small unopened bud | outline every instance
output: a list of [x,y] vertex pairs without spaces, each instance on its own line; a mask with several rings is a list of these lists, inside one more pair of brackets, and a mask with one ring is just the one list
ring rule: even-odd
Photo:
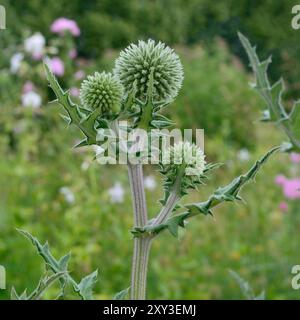
[[100,108],[102,114],[117,113],[120,111],[121,100],[123,93],[123,87],[118,78],[109,73],[104,72],[100,73],[96,72],[95,74],[87,77],[82,83],[80,91],[80,98],[83,105],[87,109],[92,111],[96,109]]

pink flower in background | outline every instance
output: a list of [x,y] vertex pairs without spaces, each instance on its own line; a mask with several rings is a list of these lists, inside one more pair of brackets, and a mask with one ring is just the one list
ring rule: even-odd
[[82,70],[80,70],[76,72],[75,75],[74,74],[76,80],[80,80],[84,78],[85,76],[85,72]]
[[283,191],[285,197],[289,199],[295,199],[300,198],[300,180],[299,178],[295,178],[289,179],[282,175],[278,175],[275,179],[275,182],[282,187]]
[[58,57],[53,57],[53,58],[48,60],[48,63],[49,67],[54,74],[58,76],[63,76],[65,71],[64,64],[62,60]]
[[286,177],[282,175],[278,175],[277,177],[276,175],[275,182],[277,184],[283,186],[287,180],[287,179]]
[[79,89],[75,87],[71,87],[73,88],[70,88],[70,94],[75,97],[78,97],[79,95]]
[[283,203],[282,201],[279,205],[279,209],[283,212],[287,212],[288,210],[288,204],[287,203],[283,201]]
[[296,178],[292,179],[288,179],[284,182],[283,187],[283,192],[286,198],[291,199],[295,199],[300,198],[300,179]]
[[69,56],[71,59],[75,59],[77,56],[77,50],[75,49],[73,49],[69,51]]
[[73,36],[79,36],[81,32],[77,24],[74,20],[67,19],[67,18],[62,17],[57,19],[52,23],[50,30],[54,33],[57,33],[61,35],[64,35],[66,31],[70,32]]
[[300,154],[298,153],[293,153],[295,152],[291,153],[290,158],[293,163],[300,163]]
[[22,91],[24,94],[29,92],[34,91],[34,85],[31,81],[27,81],[23,86]]
[[36,61],[38,61],[42,59],[43,55],[44,54],[36,52],[32,54],[32,59]]

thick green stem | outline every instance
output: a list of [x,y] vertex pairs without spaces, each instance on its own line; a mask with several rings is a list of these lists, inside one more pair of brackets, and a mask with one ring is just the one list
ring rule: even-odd
[[[147,273],[148,263],[152,237],[147,236],[143,238],[134,238],[134,249],[132,263],[131,288],[131,295],[130,293],[131,300],[144,300],[146,297],[146,291]],[[138,165],[128,163],[128,169],[129,177],[132,194],[134,213],[134,220],[135,226],[139,227],[143,227],[147,224],[148,220],[143,178],[143,169],[141,164],[136,164]]]
[[149,256],[152,242],[152,238],[148,237],[142,238],[134,238],[134,251],[132,263],[131,294],[131,300],[146,300],[146,292],[147,276]]

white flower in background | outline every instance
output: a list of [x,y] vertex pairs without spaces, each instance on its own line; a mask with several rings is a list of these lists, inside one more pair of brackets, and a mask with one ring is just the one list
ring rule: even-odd
[[125,192],[122,186],[119,182],[116,182],[113,187],[108,190],[109,196],[110,194],[111,202],[114,203],[122,203],[124,200],[124,196]]
[[21,96],[22,104],[24,107],[31,107],[35,109],[39,108],[41,106],[42,100],[41,96],[35,92],[34,91],[30,91],[25,93]]
[[87,171],[90,166],[91,163],[88,161],[84,161],[83,163],[82,161],[81,168],[82,171]]
[[70,204],[73,204],[75,201],[75,197],[72,191],[67,187],[61,187],[59,191],[60,191],[60,192],[64,197],[66,202]]
[[153,190],[155,189],[157,184],[156,183],[155,178],[152,176],[148,176],[144,178],[144,184],[145,188],[149,190]]
[[11,73],[17,73],[20,68],[22,60],[24,59],[24,55],[21,53],[17,53],[13,55],[10,60],[10,69]]
[[39,56],[41,57],[43,55],[45,43],[45,39],[41,33],[35,33],[35,34],[28,38],[24,40],[24,48],[26,52],[32,55],[32,57],[36,57],[35,58]]
[[237,154],[237,158],[241,161],[248,161],[250,158],[250,154],[248,150],[249,149],[244,148],[242,149],[240,149]]

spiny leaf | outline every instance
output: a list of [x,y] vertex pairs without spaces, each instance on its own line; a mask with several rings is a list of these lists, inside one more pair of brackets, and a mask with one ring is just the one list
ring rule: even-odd
[[[267,69],[271,61],[271,57],[264,61],[260,62],[256,53],[256,48],[252,46],[247,38],[239,32],[238,34],[239,38],[249,58],[251,66],[255,76],[256,80],[254,87],[259,93],[263,99],[268,109],[268,112],[264,111],[264,115],[261,120],[265,122],[267,121],[271,121],[279,125],[292,143],[295,149],[300,149],[300,132],[299,127],[300,122],[298,112],[288,115],[287,111],[282,102],[282,95],[284,91],[284,84],[281,78],[272,86],[270,84],[267,73]],[[298,109],[297,107],[297,103],[295,103],[294,110]],[[295,126],[294,123],[298,123]]]
[[128,296],[130,289],[130,287],[127,288],[117,293],[113,298],[113,300],[126,300],[127,295]]
[[68,115],[63,117],[69,125],[72,124],[76,125],[83,133],[86,136],[88,144],[96,144],[96,138],[97,132],[94,127],[95,125],[95,116],[94,118],[95,112],[91,116],[89,111],[79,107],[71,101],[70,95],[68,91],[64,91],[60,86],[56,78],[46,63],[44,63],[45,70],[48,81],[57,98],[58,103],[62,105]]
[[47,275],[41,278],[38,284],[36,289],[28,296],[27,300],[39,300],[42,296],[45,291],[55,282],[59,279],[67,275],[67,272],[62,271],[62,272],[55,273],[49,276]]
[[241,199],[239,193],[245,184],[254,179],[260,168],[268,159],[274,152],[278,151],[282,147],[275,147],[268,152],[259,160],[253,165],[247,173],[235,178],[232,182],[227,185],[223,187],[219,187],[210,197],[207,201],[198,203],[193,203],[184,206],[187,208],[190,215],[196,215],[200,213],[205,215],[212,214],[211,208],[216,206],[223,202],[228,201],[240,201]]
[[244,279],[236,272],[232,270],[229,270],[229,272],[232,277],[238,284],[239,285],[242,292],[246,299],[251,300],[265,300],[265,292],[263,291],[258,295],[256,296],[252,288],[248,282]]
[[72,123],[78,124],[81,120],[76,105],[71,102],[68,92],[63,91],[54,75],[51,71],[48,65],[45,63],[44,65],[46,73],[47,79],[49,82],[50,86],[54,92],[57,98],[57,100],[64,108],[68,115],[71,122]]
[[68,264],[70,257],[70,253],[69,253],[58,260],[54,258],[50,251],[47,241],[43,246],[38,239],[34,237],[28,232],[23,230],[17,229],[20,233],[24,235],[28,239],[29,239],[36,248],[39,254],[44,260],[46,264],[50,269],[53,273],[57,274],[63,272],[64,272],[64,276],[60,278],[61,283],[63,288],[69,283],[71,284],[75,292],[79,294],[83,300],[91,299],[92,297],[91,291],[89,291],[89,283],[92,284],[93,276],[97,275],[97,270],[92,274],[87,276],[81,280],[80,285],[71,277],[69,273],[67,273]]
[[81,141],[74,146],[72,147],[75,148],[79,148],[84,146],[88,146],[89,145],[87,139],[85,139]]
[[300,100],[296,101],[295,101],[292,109],[289,115],[289,119],[291,123],[292,130],[298,138],[299,136],[300,138]]
[[12,287],[10,295],[10,299],[13,300],[28,300],[27,293],[27,289],[25,289],[23,293],[20,295],[18,295],[14,287]]
[[271,58],[270,57],[266,60],[262,62],[260,62],[256,53],[256,47],[251,45],[249,41],[244,35],[239,32],[238,31],[238,35],[241,42],[246,51],[247,54],[250,61],[250,65],[252,68],[255,74],[256,78],[256,82],[254,86],[261,89],[269,89],[270,87],[267,75],[267,70],[268,66],[271,62]]
[[69,253],[64,256],[58,261],[58,265],[59,269],[63,271],[67,271],[68,269],[68,265],[71,255],[71,253]]
[[178,233],[178,227],[185,227],[185,220],[194,216],[201,214],[208,215],[212,215],[212,208],[226,201],[230,201],[233,202],[242,200],[239,193],[245,184],[253,180],[261,167],[269,158],[273,153],[281,149],[281,146],[274,148],[269,151],[251,167],[247,173],[236,178],[226,186],[218,188],[209,198],[208,200],[203,202],[184,205],[184,206],[188,211],[171,217],[164,223],[155,225],[150,223],[144,227],[135,227],[132,231],[133,237],[142,237],[144,234],[155,235],[167,229],[168,229],[173,236],[177,237]]
[[78,287],[80,294],[83,298],[85,300],[92,300],[93,298],[93,289],[97,281],[98,274],[98,270],[97,270],[83,278],[78,285]]

